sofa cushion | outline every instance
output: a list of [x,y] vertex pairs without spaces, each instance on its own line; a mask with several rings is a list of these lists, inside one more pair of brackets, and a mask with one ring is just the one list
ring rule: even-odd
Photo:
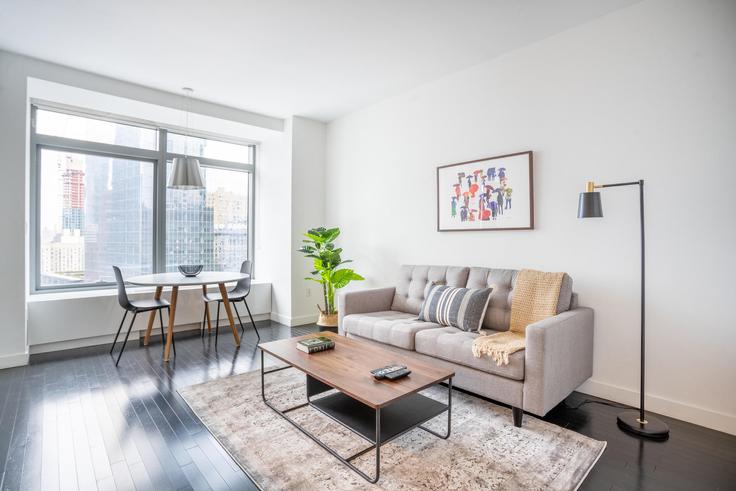
[[370,313],[346,315],[343,319],[343,329],[345,333],[410,350],[415,350],[415,334],[420,331],[442,327],[437,324],[418,320],[416,315],[394,311],[383,311]]
[[473,356],[472,349],[473,340],[480,334],[460,330],[453,327],[443,327],[443,328],[423,330],[415,334],[415,348],[416,352],[442,359],[482,371],[515,380],[524,380],[525,350],[518,351],[509,356],[509,364],[499,366],[488,357],[477,358]]
[[[483,329],[506,331],[510,328],[511,307],[513,299],[513,290],[518,272],[517,270],[473,267],[469,269],[466,288],[479,288],[492,287],[493,290],[483,323]],[[572,278],[566,273],[563,278],[556,310],[558,314],[570,309],[572,293]]]
[[477,289],[460,288],[443,285],[433,284],[423,303],[418,316],[420,320],[437,323],[444,326],[450,326],[471,332],[479,332],[492,290],[491,288]]
[[402,266],[400,272],[391,309],[417,315],[428,290],[428,286],[431,282],[440,283],[450,286],[459,287],[466,287],[469,267],[437,266]]

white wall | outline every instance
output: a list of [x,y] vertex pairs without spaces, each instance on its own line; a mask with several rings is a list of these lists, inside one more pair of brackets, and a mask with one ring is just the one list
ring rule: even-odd
[[4,317],[0,334],[0,368],[24,363],[27,359],[25,292],[26,292],[26,260],[25,241],[27,217],[24,213],[26,209],[27,183],[28,170],[26,166],[28,143],[28,116],[26,104],[26,76],[19,68],[15,58],[10,59],[0,50],[0,149],[0,169],[4,175],[0,187],[0,231],[0,271],[2,275],[2,295],[0,295],[0,309]]
[[[602,183],[646,179],[648,395],[649,409],[736,434],[736,322],[730,308],[735,297],[736,194],[732,190],[736,175],[736,55],[736,3],[729,1],[644,1],[470,69],[446,77],[328,124],[326,220],[343,228],[342,246],[369,281],[356,287],[391,284],[401,263],[453,264],[568,271],[582,302],[596,311],[594,376],[580,390],[636,405],[638,388],[639,290],[638,202],[636,188],[616,188],[603,192],[605,219],[576,220],[577,197],[588,179]],[[436,233],[435,166],[525,150],[535,151],[535,231]]]
[[292,265],[291,287],[292,291],[292,325],[297,325],[315,322],[318,314],[316,304],[323,305],[320,285],[303,280],[313,270],[311,260],[304,258],[297,250],[302,244],[303,234],[307,229],[326,225],[324,221],[325,215],[325,195],[327,190],[325,184],[325,141],[326,127],[324,123],[300,117],[295,117],[291,119],[292,127],[292,232],[291,243]]
[[322,225],[324,221],[324,181],[325,123],[295,116],[286,120],[284,132],[284,145],[273,146],[269,148],[282,154],[277,160],[277,165],[260,166],[257,184],[257,198],[261,206],[256,219],[257,236],[260,246],[256,251],[257,257],[266,264],[271,272],[270,278],[274,285],[271,319],[286,325],[293,326],[315,322],[317,317],[315,304],[319,295],[314,286],[306,283],[303,279],[311,270],[309,263],[296,251],[301,243],[302,234],[307,228]]
[[[0,328],[0,368],[22,364],[28,360],[29,345],[37,345],[36,351],[48,349],[51,343],[64,343],[68,346],[84,344],[109,337],[117,329],[118,313],[112,314],[114,304],[106,293],[96,297],[70,295],[34,297],[27,308],[28,279],[28,192],[29,188],[28,141],[29,97],[36,97],[176,125],[183,121],[180,108],[184,107],[184,97],[5,52],[0,50],[0,149],[0,167],[4,175],[0,188],[0,231],[0,270],[2,274],[3,293],[0,297],[0,309],[3,313],[3,322]],[[290,243],[290,226],[284,234],[278,221],[290,215],[290,203],[273,197],[283,195],[284,183],[290,184],[291,167],[289,150],[291,134],[286,134],[283,120],[200,101],[192,100],[192,128],[259,141],[257,169],[255,266],[258,285],[254,286],[253,308],[258,313],[270,313],[272,281],[274,304],[285,303],[290,306],[291,272],[275,243],[287,251]],[[178,317],[178,324],[198,321],[201,303],[197,301],[197,308]]]

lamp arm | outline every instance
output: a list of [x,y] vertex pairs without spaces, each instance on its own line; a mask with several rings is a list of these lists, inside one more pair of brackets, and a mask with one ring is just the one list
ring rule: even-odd
[[639,185],[643,185],[644,180],[640,180],[638,181],[615,183],[609,184],[595,185],[596,188],[601,187],[599,188],[615,187],[624,186]]

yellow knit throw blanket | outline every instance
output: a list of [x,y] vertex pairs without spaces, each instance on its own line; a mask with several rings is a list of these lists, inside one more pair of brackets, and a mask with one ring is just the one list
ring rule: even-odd
[[525,330],[528,325],[548,317],[555,315],[564,273],[550,273],[524,269],[517,276],[512,303],[510,327],[509,331],[486,335],[486,331],[481,331],[482,335],[475,339],[472,346],[473,355],[477,358],[487,355],[493,359],[497,365],[508,364],[510,355],[525,348]]

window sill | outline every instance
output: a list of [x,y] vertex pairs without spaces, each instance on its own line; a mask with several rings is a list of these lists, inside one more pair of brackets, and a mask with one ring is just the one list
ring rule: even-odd
[[[28,294],[25,302],[32,303],[50,301],[67,300],[102,297],[117,296],[117,291],[115,287],[105,288],[85,290],[67,291],[44,291]],[[155,291],[155,287],[126,287],[128,294],[132,296],[150,294],[152,295]],[[180,291],[195,290],[201,290],[201,286],[186,286],[178,288]],[[270,285],[270,282],[264,281],[252,280],[251,285]],[[164,287],[164,294],[171,289],[168,287]],[[210,285],[207,289],[214,289],[217,285]]]

